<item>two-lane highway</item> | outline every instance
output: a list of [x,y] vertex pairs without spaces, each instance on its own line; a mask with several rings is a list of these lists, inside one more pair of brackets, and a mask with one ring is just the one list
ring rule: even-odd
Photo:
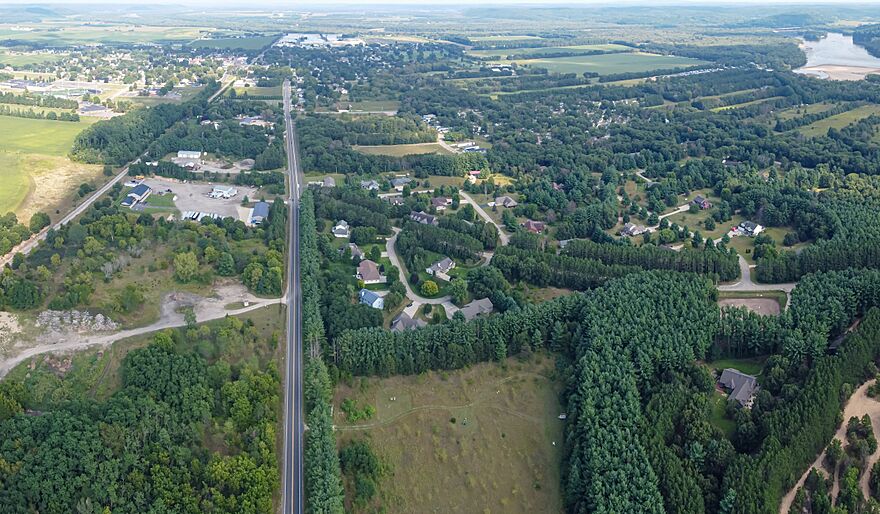
[[283,84],[283,96],[285,123],[285,141],[288,160],[288,168],[290,192],[288,287],[287,293],[288,307],[284,392],[284,433],[282,483],[282,514],[300,514],[304,511],[303,450],[304,415],[302,385],[302,349],[301,316],[302,310],[301,299],[299,245],[299,196],[304,179],[300,168],[296,144],[296,136],[291,114],[291,97],[290,80]]

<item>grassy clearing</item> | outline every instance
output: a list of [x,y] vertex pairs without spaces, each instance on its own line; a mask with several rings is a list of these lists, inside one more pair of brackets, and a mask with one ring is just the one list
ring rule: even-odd
[[84,118],[79,122],[68,122],[0,116],[0,133],[4,134],[3,141],[3,146],[5,150],[48,155],[62,156],[67,155],[76,136],[89,125],[95,122],[95,118]]
[[693,66],[705,64],[707,62],[689,58],[636,52],[630,53],[620,53],[540,59],[520,59],[502,62],[511,63],[516,63],[521,66],[530,66],[540,68],[545,68],[551,72],[564,73],[572,73],[595,72],[601,75],[632,72],[646,72],[658,69],[664,69]]
[[[255,86],[250,86],[248,87],[240,87],[230,88],[230,92],[234,89],[236,95],[240,97],[246,93],[251,96],[282,96],[282,87],[280,86],[261,87]],[[229,92],[226,93],[228,97]]]
[[418,144],[383,145],[369,146],[352,146],[353,149],[362,153],[372,155],[385,155],[399,157],[410,155],[433,154],[449,154],[448,150],[437,143],[422,143]]
[[55,54],[39,52],[38,53],[26,52],[11,52],[7,50],[0,50],[0,64],[12,66],[14,68],[34,64],[42,64],[55,62],[64,58],[68,54],[60,53]]
[[741,108],[772,101],[784,98],[784,97],[779,96],[767,98],[759,99],[741,103],[719,107],[711,109],[712,112],[720,112],[733,109]]
[[827,134],[829,128],[841,129],[862,119],[872,115],[880,114],[880,105],[872,104],[859,107],[830,117],[800,128],[798,131],[805,136],[810,137],[822,136]]
[[337,105],[338,108],[353,111],[397,111],[400,106],[400,102],[396,100],[364,100],[366,101],[352,102],[339,102]]
[[755,376],[760,375],[767,358],[765,355],[760,357],[734,358],[720,359],[706,363],[710,368],[720,372],[728,368],[736,369],[743,373]]
[[728,397],[718,392],[713,392],[710,398],[710,404],[711,410],[709,416],[709,422],[721,430],[728,439],[731,439],[736,429],[736,423],[726,415],[726,411],[728,402]]
[[781,110],[776,113],[777,118],[781,120],[786,121],[791,119],[800,118],[806,115],[824,112],[834,107],[834,103],[821,102],[819,103],[813,104]]
[[494,42],[505,41],[521,41],[538,40],[543,39],[538,36],[526,35],[493,35],[489,36],[469,36],[470,41],[481,42],[490,41]]
[[[343,445],[353,439],[369,439],[376,452],[391,465],[392,474],[380,484],[380,497],[387,512],[562,512],[559,488],[563,422],[556,418],[561,412],[557,396],[562,386],[554,380],[553,357],[537,353],[527,362],[509,358],[504,365],[490,363],[476,365],[466,370],[438,373],[430,372],[418,376],[360,379],[351,384],[338,387],[334,398],[338,440]],[[348,397],[361,406],[370,405],[376,408],[376,415],[352,428],[338,406]]]

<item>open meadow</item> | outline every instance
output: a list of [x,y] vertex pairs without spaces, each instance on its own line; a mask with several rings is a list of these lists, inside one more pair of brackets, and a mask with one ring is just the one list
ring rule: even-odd
[[537,68],[545,68],[551,72],[564,73],[576,73],[593,72],[603,75],[634,72],[644,72],[661,69],[667,69],[688,67],[706,64],[705,61],[683,57],[636,52],[629,53],[611,53],[594,55],[530,59],[518,59],[507,61],[498,61],[502,63],[516,63],[521,66],[529,66]]
[[871,115],[880,115],[880,105],[873,104],[869,104],[820,120],[799,129],[802,134],[808,137],[813,137],[826,135],[829,128],[841,129]]
[[437,143],[417,143],[415,144],[383,145],[365,146],[353,146],[353,149],[362,153],[372,155],[385,155],[397,157],[420,154],[449,154],[449,151]]
[[43,210],[53,216],[55,210],[65,203],[79,184],[92,181],[100,175],[100,166],[75,163],[66,157],[76,136],[96,119],[84,118],[79,122],[54,121],[0,116],[0,133],[5,134],[0,156],[0,173],[4,186],[0,190],[0,212],[15,211],[21,219],[26,220],[35,212]]
[[[503,366],[495,363],[479,364],[463,371],[425,373],[421,375],[380,379],[356,379],[351,387],[341,385],[336,392],[335,422],[340,443],[344,447],[349,441],[368,439],[376,452],[390,467],[390,474],[379,485],[382,507],[388,512],[560,512],[562,508],[559,487],[563,421],[559,420],[558,392],[561,385],[554,380],[554,359],[546,354],[536,354],[527,360],[508,359]],[[372,405],[377,411],[372,419],[349,424],[338,404],[350,398],[358,405]]]

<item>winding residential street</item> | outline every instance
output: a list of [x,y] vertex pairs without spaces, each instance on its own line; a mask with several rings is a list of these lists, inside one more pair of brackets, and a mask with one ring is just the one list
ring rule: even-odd
[[498,230],[499,239],[502,246],[506,246],[509,242],[509,235],[504,230],[499,223],[498,223],[492,218],[488,214],[469,194],[462,190],[458,191],[463,204],[467,203],[473,206],[477,213],[487,222],[495,225]]

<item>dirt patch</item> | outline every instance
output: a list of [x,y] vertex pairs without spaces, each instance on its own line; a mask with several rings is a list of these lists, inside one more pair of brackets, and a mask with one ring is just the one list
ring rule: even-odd
[[743,307],[757,314],[764,315],[778,315],[780,312],[780,305],[775,299],[769,298],[731,298],[719,300],[719,306],[723,307],[728,306]]
[[16,210],[16,214],[20,220],[29,220],[32,215],[37,212],[46,212],[55,220],[60,216],[54,211],[59,210],[63,213],[75,197],[75,192],[80,184],[92,182],[101,176],[101,167],[94,165],[86,165],[73,162],[66,158],[32,154],[22,154],[21,158],[25,167],[30,170],[31,188],[29,194]]
[[22,330],[22,328],[17,317],[13,314],[0,311],[0,355],[4,354],[13,346],[15,341]]

